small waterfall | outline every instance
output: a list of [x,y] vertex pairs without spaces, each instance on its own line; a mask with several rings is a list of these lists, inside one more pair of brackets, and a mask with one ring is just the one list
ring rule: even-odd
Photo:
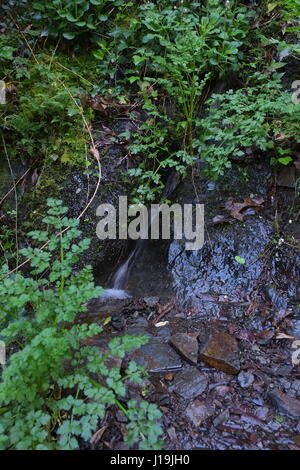
[[[139,239],[136,243],[134,248],[132,249],[127,258],[121,265],[117,270],[113,277],[112,281],[113,285],[113,289],[122,289],[126,288],[127,283],[130,271],[135,262],[135,261],[144,248],[147,242],[147,239]],[[173,171],[169,176],[162,197],[163,199],[168,197],[175,190],[178,185],[179,181],[179,177],[176,171]],[[151,214],[151,218],[148,225],[148,230],[149,230],[154,220],[158,214],[158,213]]]

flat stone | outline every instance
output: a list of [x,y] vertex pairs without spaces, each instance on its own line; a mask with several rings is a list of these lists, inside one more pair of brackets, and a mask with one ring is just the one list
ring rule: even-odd
[[214,414],[214,410],[212,407],[206,406],[204,402],[198,399],[194,401],[187,407],[186,411],[186,415],[193,425],[196,427],[200,426],[202,422],[203,422],[207,419]]
[[289,376],[293,369],[293,366],[289,365],[284,365],[279,367],[278,367],[275,372],[274,375],[284,377]]
[[187,367],[181,371],[176,374],[174,378],[173,385],[168,389],[172,392],[174,392],[186,399],[191,399],[201,395],[205,390],[208,384],[208,380],[206,376],[197,369],[193,367]]
[[224,332],[218,331],[214,331],[209,336],[208,340],[200,350],[200,358],[209,365],[226,373],[235,375],[239,372],[240,368],[240,364],[238,356],[239,352],[238,344],[235,338]]
[[254,381],[254,376],[251,372],[247,371],[241,371],[238,376],[238,380],[239,384],[242,388],[246,388],[250,386]]
[[279,412],[292,418],[299,419],[300,417],[300,400],[290,397],[278,389],[273,390],[268,392],[268,395],[273,405],[277,408]]
[[140,365],[144,366],[149,372],[156,372],[172,370],[180,369],[182,367],[182,363],[180,358],[176,352],[166,343],[160,343],[156,341],[150,341],[139,349],[132,352],[130,358],[136,361]]
[[184,359],[188,361],[193,364],[197,364],[198,356],[198,347],[199,349],[197,338],[198,334],[192,333],[175,333],[170,339],[170,343],[178,353],[182,355]]

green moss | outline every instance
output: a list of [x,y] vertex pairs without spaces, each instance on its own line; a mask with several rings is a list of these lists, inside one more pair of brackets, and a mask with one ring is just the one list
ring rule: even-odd
[[63,186],[67,180],[71,170],[70,168],[66,170],[65,166],[61,164],[57,164],[48,167],[40,176],[38,183],[34,189],[24,194],[20,202],[21,212],[20,228],[23,233],[29,230],[34,230],[40,227],[41,219],[46,216],[47,206],[46,202],[48,197],[60,198]]

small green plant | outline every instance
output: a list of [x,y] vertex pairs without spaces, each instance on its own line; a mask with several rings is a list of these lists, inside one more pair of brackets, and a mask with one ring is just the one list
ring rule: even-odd
[[246,148],[251,147],[255,150],[265,151],[269,148],[273,158],[281,164],[288,164],[291,160],[292,148],[300,142],[299,129],[300,106],[292,103],[290,93],[283,91],[280,81],[281,75],[277,73],[272,76],[265,74],[255,73],[252,77],[249,85],[236,91],[230,90],[222,95],[215,95],[207,102],[208,116],[198,121],[197,136],[194,140],[193,145],[201,158],[207,163],[207,170],[214,179],[223,174],[225,170],[231,166],[230,157],[244,157]]
[[[243,7],[235,8],[231,2],[225,9],[213,0],[209,0],[203,8],[196,2],[196,8],[180,5],[178,8],[174,5],[165,6],[163,2],[156,5],[148,1],[138,10],[142,32],[139,47],[136,47],[133,56],[133,68],[128,71],[130,83],[138,83],[141,88],[144,101],[144,107],[150,118],[140,127],[139,131],[134,137],[135,141],[131,148],[131,153],[144,155],[144,160],[138,169],[130,170],[130,175],[139,178],[140,183],[135,193],[138,199],[152,200],[158,196],[163,185],[163,168],[174,167],[182,173],[194,160],[193,140],[196,120],[210,80],[223,76],[230,71],[238,70],[242,53],[241,49],[248,32],[251,14]],[[171,115],[159,103],[166,103],[165,107],[174,108]],[[172,133],[172,144],[169,138]],[[141,83],[140,76],[144,77]]]
[[[80,101],[80,97],[86,86],[74,86],[72,73],[68,75],[70,86],[64,85],[66,75],[51,68],[47,57],[41,56],[39,64],[33,64],[27,61],[25,67],[26,75],[18,86],[19,100],[19,108],[12,113],[8,106],[7,114],[1,127],[7,131],[8,137],[13,130],[19,138],[14,143],[14,154],[21,152],[29,157],[38,156],[49,163],[57,160],[74,165],[83,165],[86,159],[86,149],[89,142],[89,136],[82,119],[82,109]],[[91,119],[92,115],[91,109],[85,112],[87,122]]]
[[7,265],[1,269],[0,300],[1,304],[0,319],[1,337],[10,352],[7,366],[3,371],[0,386],[0,449],[78,449],[81,440],[89,441],[96,430],[100,419],[104,417],[107,407],[114,405],[119,407],[129,419],[127,441],[130,446],[139,442],[140,449],[158,449],[162,446],[159,437],[162,431],[158,421],[160,413],[156,406],[141,400],[138,406],[135,401],[126,399],[128,382],[142,383],[145,371],[131,360],[123,372],[119,366],[109,366],[108,358],[123,358],[127,352],[147,342],[147,336],[131,336],[115,337],[107,344],[107,352],[103,354],[95,347],[85,345],[86,340],[102,332],[102,325],[76,322],[77,314],[87,310],[86,301],[101,295],[102,289],[95,286],[90,266],[75,274],[72,268],[89,244],[89,240],[84,239],[75,243],[81,232],[77,229],[78,220],[66,217],[67,210],[60,201],[48,199],[49,212],[43,221],[49,230],[32,231],[29,236],[38,243],[49,242],[46,250],[27,246],[20,252],[29,259],[32,267],[31,276],[26,277],[19,273],[8,275]]

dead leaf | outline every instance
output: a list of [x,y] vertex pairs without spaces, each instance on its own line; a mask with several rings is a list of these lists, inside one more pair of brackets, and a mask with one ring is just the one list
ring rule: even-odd
[[243,199],[243,202],[236,202],[232,199],[229,199],[225,204],[225,209],[229,211],[231,216],[235,219],[242,221],[243,221],[246,214],[242,211],[247,208],[256,208],[260,209],[263,203],[264,203],[264,199],[260,198],[252,198],[248,197]]
[[100,428],[100,429],[96,431],[90,440],[90,443],[94,445],[98,443],[101,439],[104,433],[108,427],[109,426],[105,425]]
[[100,158],[99,151],[96,149],[97,148],[92,146],[90,149],[90,153],[97,159],[95,160],[100,160]]
[[275,334],[274,331],[270,330],[265,330],[261,332],[254,333],[254,337],[259,341],[257,342],[263,341],[261,342],[266,342],[273,338]]
[[166,373],[164,377],[166,381],[167,380],[168,381],[172,381],[174,377],[174,372],[168,372],[170,373]]
[[227,223],[231,224],[234,223],[234,220],[231,219],[224,215],[216,215],[212,220],[213,224]]
[[286,334],[284,333],[279,333],[276,335],[276,339],[294,339],[294,337]]

